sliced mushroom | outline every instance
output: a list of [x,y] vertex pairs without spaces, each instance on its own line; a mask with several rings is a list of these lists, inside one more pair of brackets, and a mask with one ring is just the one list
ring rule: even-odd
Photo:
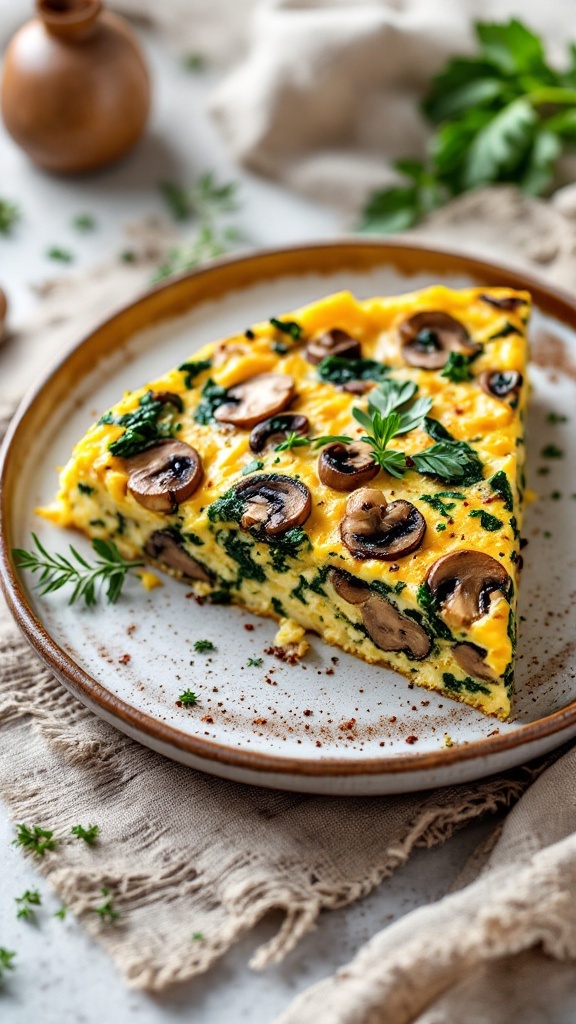
[[328,575],[328,579],[336,591],[341,598],[351,604],[358,605],[364,604],[370,597],[371,592],[368,584],[347,572],[337,569],[330,569]]
[[281,535],[289,530],[302,525],[311,513],[311,496],[309,490],[301,481],[279,474],[266,474],[260,473],[244,480],[234,488],[237,497],[244,501],[244,509],[240,519],[240,526],[265,540]]
[[168,567],[184,577],[211,583],[212,577],[204,567],[186,552],[174,532],[169,530],[155,531],[149,536],[145,546],[146,554],[151,558]]
[[353,379],[346,382],[341,385],[343,391],[357,395],[364,395],[375,387],[375,381],[357,379]]
[[194,448],[183,442],[175,440],[165,440],[126,460],[128,471],[128,489],[139,504],[154,512],[171,512],[175,507],[189,498],[199,486],[203,474],[200,456]]
[[472,643],[461,643],[454,646],[452,650],[452,654],[459,665],[465,673],[475,678],[491,682],[495,682],[495,674],[485,663],[486,650]]
[[427,656],[431,648],[431,640],[423,628],[414,620],[402,614],[388,601],[383,596],[373,594],[362,607],[362,615],[364,623],[375,645],[385,651],[402,651],[415,660],[419,660]]
[[515,311],[520,307],[526,304],[526,300],[518,296],[494,297],[487,294],[482,294],[479,298],[486,303],[498,309],[509,311]]
[[154,401],[172,405],[178,412],[183,412],[184,407],[182,397],[174,392],[166,391],[154,391],[151,396]]
[[306,357],[309,362],[316,365],[329,356],[338,356],[343,358],[354,359],[361,358],[361,343],[343,330],[334,328],[313,337],[309,342],[306,349]]
[[251,432],[249,442],[251,450],[256,453],[263,451],[267,446],[279,443],[287,438],[290,433],[294,433],[300,436],[304,436],[308,433],[309,425],[308,419],[305,415],[288,413],[270,417],[257,425]]
[[232,424],[238,427],[250,429],[266,418],[282,411],[288,406],[294,397],[295,387],[293,378],[287,374],[277,373],[264,373],[255,376],[229,389],[227,393],[227,400],[215,410],[214,416],[218,421]]
[[382,560],[395,560],[415,550],[421,545],[426,529],[426,521],[416,507],[409,502],[401,499],[388,504],[381,490],[367,488],[361,488],[351,494],[347,502],[346,513],[340,528],[342,541],[354,557],[360,559],[374,558]]
[[511,395],[517,395],[519,391],[523,381],[522,375],[516,370],[509,370],[505,371],[495,370],[487,370],[478,375],[478,381],[485,392],[491,396],[500,399],[505,399]]
[[368,584],[341,570],[332,569],[327,577],[341,598],[351,604],[360,606],[363,622],[374,644],[384,651],[402,651],[412,658],[417,660],[426,657],[431,647],[431,641],[424,629],[414,620],[400,612],[382,595],[372,593]]
[[442,556],[428,570],[426,580],[441,608],[442,614],[447,623],[457,628],[467,626],[486,614],[490,606],[492,592],[500,590],[505,597],[509,592],[510,579],[502,564],[488,554],[473,549],[462,549]]
[[403,322],[400,327],[400,335],[403,359],[411,366],[432,370],[440,369],[445,365],[451,352],[469,356],[477,354],[482,346],[472,341],[464,325],[447,313],[440,311],[424,311],[414,315]]
[[357,441],[350,444],[345,444],[341,442],[334,442],[326,446],[322,451],[318,460],[318,474],[322,483],[338,491],[352,491],[372,480],[379,473],[379,467],[372,457],[372,448],[363,441]]

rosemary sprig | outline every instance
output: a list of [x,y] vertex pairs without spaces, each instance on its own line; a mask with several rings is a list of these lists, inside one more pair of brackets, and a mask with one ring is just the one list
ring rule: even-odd
[[128,561],[123,558],[114,542],[97,538],[92,541],[92,547],[98,557],[93,565],[87,562],[71,544],[70,551],[75,562],[59,553],[51,554],[44,547],[36,535],[32,536],[37,552],[23,549],[13,549],[13,554],[18,568],[28,569],[33,573],[41,573],[36,587],[41,595],[57,591],[68,584],[75,585],[68,604],[73,604],[78,598],[83,598],[87,606],[95,605],[97,598],[97,589],[106,584],[106,598],[109,603],[116,603],[121,593],[126,576],[130,570],[144,565],[143,561]]

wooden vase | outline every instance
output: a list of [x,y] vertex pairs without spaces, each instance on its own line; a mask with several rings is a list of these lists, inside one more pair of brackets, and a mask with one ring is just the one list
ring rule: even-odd
[[84,172],[102,167],[118,159],[134,146],[146,125],[150,104],[150,86],[147,68],[136,37],[125,20],[103,9],[102,0],[37,0],[35,17],[18,31],[9,45],[5,58],[0,97],[2,115],[8,132],[36,163],[51,171],[66,173]]

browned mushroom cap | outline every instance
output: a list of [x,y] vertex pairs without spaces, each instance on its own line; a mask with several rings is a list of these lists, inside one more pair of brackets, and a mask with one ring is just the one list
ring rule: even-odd
[[369,599],[371,592],[368,584],[345,571],[333,568],[329,570],[328,579],[336,591],[338,595],[350,604],[359,605],[364,603]]
[[510,579],[506,571],[500,563],[491,556],[476,550],[462,549],[442,556],[428,570],[426,580],[441,608],[443,616],[447,622],[458,628],[469,625],[486,614],[490,606],[490,594],[494,591],[500,591],[506,596],[509,591]]
[[243,500],[244,508],[240,520],[240,526],[265,540],[281,535],[289,530],[302,525],[311,513],[311,496],[309,490],[301,481],[279,474],[266,474],[258,473],[237,484],[234,489],[237,497]]
[[182,412],[184,407],[181,396],[176,393],[168,391],[154,391],[151,396],[153,400],[172,405],[177,411]]
[[291,376],[280,373],[267,373],[257,375],[240,384],[230,388],[227,394],[227,401],[215,410],[214,415],[218,421],[232,424],[238,427],[250,429],[264,419],[281,411],[287,407],[294,397],[294,381]]
[[251,432],[249,442],[252,451],[258,453],[264,450],[268,445],[281,443],[291,432],[304,437],[307,433],[309,428],[309,421],[305,415],[285,413],[270,417],[257,425]]
[[460,322],[450,315],[441,311],[423,311],[405,320],[400,327],[400,335],[403,357],[409,365],[431,370],[435,370],[445,366],[451,351],[469,356],[476,354],[480,350],[480,346],[471,340],[466,329]]
[[431,641],[427,633],[417,622],[401,613],[382,595],[372,593],[368,584],[341,570],[332,569],[327,577],[340,597],[349,603],[360,606],[363,622],[374,644],[384,651],[402,651],[412,658],[417,660],[426,657],[431,647]]
[[478,375],[478,381],[485,392],[491,396],[500,399],[504,399],[511,395],[517,395],[523,382],[522,374],[515,370],[502,371],[498,370],[487,370]]
[[486,650],[474,644],[468,643],[463,643],[453,646],[452,653],[455,659],[464,672],[476,678],[494,683],[495,677],[494,672],[485,664],[484,659],[486,655]]
[[165,440],[126,460],[128,471],[128,489],[138,503],[150,510],[157,512],[171,512],[175,507],[189,498],[198,487],[202,478],[202,464],[198,452],[186,443],[175,440]]
[[426,521],[416,507],[409,502],[401,499],[388,504],[381,491],[369,488],[361,488],[349,496],[346,508],[346,515],[342,521],[340,529],[342,541],[354,557],[360,559],[374,558],[382,560],[394,560],[407,554],[418,548],[422,542],[426,529]]
[[487,294],[480,295],[480,299],[486,303],[496,308],[507,311],[515,311],[520,307],[526,304],[526,300],[518,296],[495,297]]
[[211,582],[212,577],[204,567],[186,552],[171,529],[160,531],[156,531],[151,534],[146,542],[145,549],[147,555],[185,577],[206,582]]
[[322,483],[338,491],[352,491],[372,480],[379,473],[379,467],[372,457],[372,448],[363,441],[357,441],[350,444],[345,444],[341,442],[334,442],[326,446],[322,451],[318,460],[318,474]]
[[316,365],[329,356],[337,356],[350,359],[355,359],[361,357],[361,347],[360,342],[341,329],[334,328],[316,336],[309,341],[306,350],[306,357],[309,362]]

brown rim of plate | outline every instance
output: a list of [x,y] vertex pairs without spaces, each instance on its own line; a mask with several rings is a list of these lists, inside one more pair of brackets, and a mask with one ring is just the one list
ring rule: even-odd
[[576,699],[563,709],[508,733],[436,751],[350,760],[334,758],[297,759],[249,752],[195,736],[190,736],[147,715],[116,697],[72,660],[68,654],[56,644],[32,610],[12,562],[9,517],[10,479],[19,443],[51,402],[48,398],[64,388],[61,378],[82,374],[82,366],[104,359],[114,346],[144,328],[186,312],[196,304],[264,280],[308,273],[327,274],[344,270],[356,272],[389,265],[408,276],[424,272],[436,275],[462,274],[478,280],[478,286],[508,287],[531,292],[535,306],[576,329],[576,303],[570,296],[519,272],[447,250],[392,241],[360,240],[356,237],[226,258],[152,288],[141,297],[111,315],[54,364],[27,393],[11,423],[0,452],[0,583],[12,614],[31,646],[80,701],[132,736],[142,733],[182,754],[257,772],[316,777],[335,776],[381,775],[434,769],[491,755],[537,741],[576,724]]

